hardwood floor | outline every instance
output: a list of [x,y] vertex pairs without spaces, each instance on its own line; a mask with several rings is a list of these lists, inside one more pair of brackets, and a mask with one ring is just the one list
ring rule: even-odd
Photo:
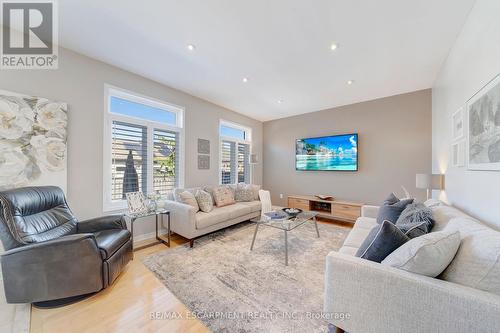
[[[160,244],[151,247],[139,250],[134,253],[134,260],[129,263],[124,271],[111,287],[87,299],[68,306],[52,309],[46,309],[32,308],[31,323],[31,333],[88,332],[96,333],[127,332],[210,332],[199,320],[189,318],[187,309],[141,262],[140,258],[155,252],[169,249],[164,245]],[[180,314],[183,319],[151,319],[151,315],[156,312],[175,312]],[[187,241],[181,237],[174,235],[172,239],[172,247],[180,245]]]
[[[189,318],[189,311],[141,262],[141,258],[155,252],[169,249],[165,245],[159,244],[134,252],[134,260],[129,263],[124,271],[111,287],[89,298],[74,304],[54,309],[41,309],[33,307],[31,317],[31,333],[57,333],[61,332],[86,333],[104,333],[125,332],[129,333],[142,332],[188,332],[192,333],[209,332],[202,322],[196,319]],[[179,313],[182,319],[151,319],[152,314],[157,313],[171,312]],[[189,241],[177,235],[172,235],[172,247],[179,246]],[[345,226],[351,226],[353,224],[319,219],[318,222],[329,223],[334,223]]]

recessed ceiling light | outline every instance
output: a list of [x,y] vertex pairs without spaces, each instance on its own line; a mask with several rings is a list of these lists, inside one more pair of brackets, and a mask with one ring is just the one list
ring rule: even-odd
[[242,79],[243,83],[247,83],[248,82],[248,78],[246,77],[245,77]]
[[188,44],[187,47],[187,49],[191,51],[195,50],[196,46],[195,48],[195,45],[191,44]]
[[330,48],[332,51],[337,49],[338,48],[338,44],[334,43],[332,43],[330,47]]
[[349,85],[351,85],[355,82],[352,80],[348,80],[347,83]]
[[280,98],[277,102],[278,104],[282,104],[283,102],[282,98],[281,100]]

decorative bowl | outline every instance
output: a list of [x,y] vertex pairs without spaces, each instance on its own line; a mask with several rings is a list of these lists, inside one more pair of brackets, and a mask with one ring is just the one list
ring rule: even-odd
[[302,212],[302,209],[286,207],[282,209],[282,210],[291,217],[295,217]]

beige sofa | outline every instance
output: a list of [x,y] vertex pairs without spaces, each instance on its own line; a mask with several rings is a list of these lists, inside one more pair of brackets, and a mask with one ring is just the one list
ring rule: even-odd
[[[354,256],[357,250],[370,231],[375,226],[378,207],[372,206],[364,206],[360,217],[339,251],[329,253],[326,260],[324,311],[329,314],[329,322],[337,327],[350,333],[365,332],[438,332],[442,333],[471,332],[500,332],[500,297],[496,294],[471,287],[443,280],[442,275],[437,278],[427,277],[359,258]],[[432,231],[442,230],[451,220],[454,227],[458,222],[462,240],[459,250],[466,252],[466,260],[459,262],[474,270],[476,262],[488,260],[495,264],[493,269],[498,272],[500,251],[497,232],[453,207],[434,201],[431,208],[436,223]],[[457,265],[458,253],[450,265]],[[490,278],[498,280],[500,276],[494,274]],[[429,207],[432,201],[426,203]]]
[[[170,193],[165,203],[165,208],[170,211],[171,221],[171,231],[189,239],[191,248],[193,245],[194,239],[201,236],[250,219],[257,217],[261,215],[261,202],[258,200],[247,202],[238,202],[234,204],[219,208],[214,206],[214,209],[208,213],[200,211],[196,212],[195,208],[191,206],[175,200],[174,194]],[[184,189],[194,194],[202,187],[190,188]]]

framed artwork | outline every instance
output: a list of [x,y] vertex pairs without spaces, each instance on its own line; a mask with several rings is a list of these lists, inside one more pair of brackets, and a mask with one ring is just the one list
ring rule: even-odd
[[465,148],[466,144],[464,139],[452,145],[452,154],[451,152],[452,159],[451,163],[453,167],[464,167],[465,165]]
[[198,153],[201,154],[210,154],[210,141],[205,139],[198,139]]
[[453,125],[452,133],[452,137],[453,141],[460,139],[464,136],[464,126],[465,128],[464,119],[464,108],[462,107],[453,114],[452,119],[452,127]]
[[206,170],[210,169],[210,155],[198,155],[198,169],[202,170]]
[[126,197],[127,201],[128,209],[130,213],[135,214],[145,213],[148,212],[148,208],[146,200],[146,196],[141,192],[128,192],[130,193],[126,193]]
[[468,126],[467,165],[469,170],[489,170],[500,171],[500,75],[499,74],[470,99],[467,104]]
[[67,103],[58,102],[39,97],[26,95],[0,90],[0,190],[4,190],[26,186],[53,185],[58,186],[66,192],[67,184]]

